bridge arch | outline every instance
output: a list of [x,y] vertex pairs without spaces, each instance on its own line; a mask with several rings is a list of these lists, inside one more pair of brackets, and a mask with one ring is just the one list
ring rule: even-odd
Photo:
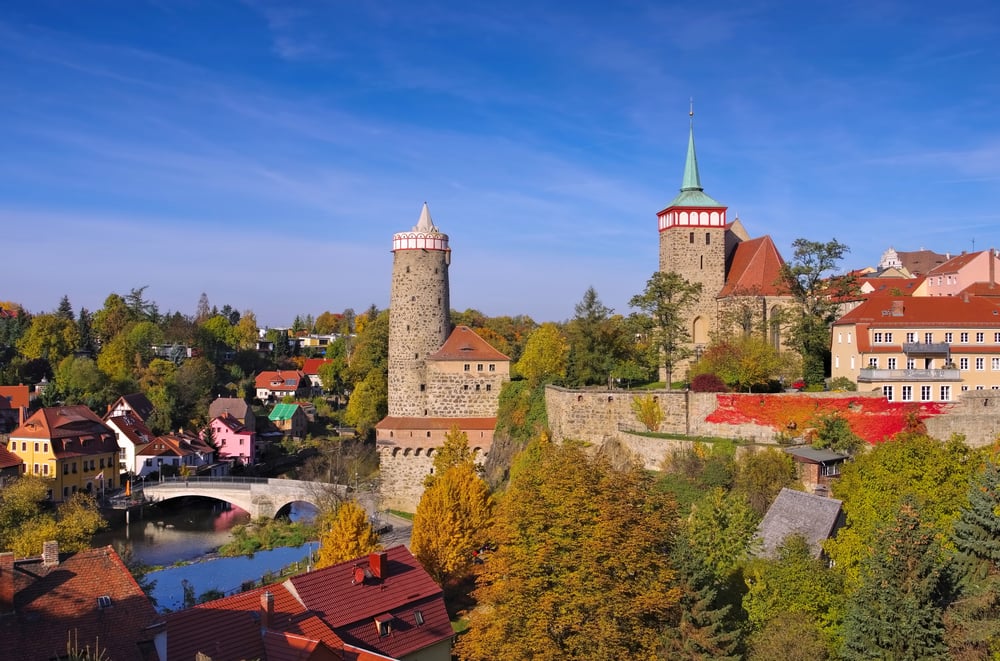
[[144,485],[145,497],[154,502],[164,501],[187,496],[205,497],[227,502],[248,512],[252,518],[264,517],[273,518],[283,509],[296,502],[308,503],[318,508],[323,497],[331,488],[341,496],[346,495],[346,488],[340,485],[292,480],[260,478],[221,477],[199,478],[174,478],[160,482]]

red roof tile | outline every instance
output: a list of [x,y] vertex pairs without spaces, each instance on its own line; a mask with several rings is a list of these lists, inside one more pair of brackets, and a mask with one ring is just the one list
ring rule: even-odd
[[155,435],[152,432],[142,420],[134,415],[127,413],[128,414],[109,417],[105,418],[105,422],[109,425],[121,431],[126,438],[135,445],[143,445],[149,443]]
[[779,284],[781,272],[781,268],[784,263],[771,238],[767,235],[739,243],[735,250],[725,284],[720,292],[718,297],[737,296],[746,293],[755,295],[776,296],[787,295],[785,289]]
[[30,400],[30,391],[28,386],[24,385],[18,385],[16,386],[0,386],[0,408],[24,408],[29,406]]
[[867,300],[838,320],[834,325],[842,325],[864,323],[876,328],[925,326],[930,327],[1000,327],[1000,308],[994,300],[981,297],[879,297]]
[[[15,583],[14,614],[0,617],[0,647],[5,658],[29,661],[37,659],[47,661],[66,652],[67,636],[73,632],[80,647],[97,644],[106,651],[106,659],[142,659],[137,644],[150,638],[145,629],[156,619],[155,610],[112,547],[106,546],[61,557],[59,565],[45,567],[40,558],[14,563],[12,574],[0,570],[0,581],[11,577]],[[110,598],[110,604],[102,608],[97,600],[104,595]]]
[[304,362],[302,369],[303,372],[308,375],[317,375],[320,367],[324,364],[333,362],[332,359],[320,358],[307,358]]
[[492,431],[496,425],[496,418],[452,418],[424,417],[397,417],[387,416],[376,425],[376,429],[409,430],[449,430],[455,425],[464,430],[487,430]]
[[957,272],[981,255],[984,251],[969,253],[963,253],[954,257],[942,263],[936,265],[927,272],[927,276],[936,275],[940,275]]
[[112,410],[120,407],[126,408],[132,411],[144,421],[147,420],[154,410],[154,406],[144,393],[133,393],[120,397],[111,407]]
[[467,326],[461,325],[455,328],[440,349],[435,353],[429,356],[427,360],[486,361],[509,361],[508,357],[498,351]]
[[5,468],[10,468],[21,465],[23,463],[21,459],[17,454],[10,452],[5,444],[0,443],[0,469]]
[[275,371],[264,371],[258,374],[255,379],[255,388],[265,388],[272,391],[277,391],[294,393],[302,385],[310,385],[311,383],[303,372],[298,370],[279,370]]
[[[373,576],[371,571],[363,571],[364,580],[356,581],[356,568],[370,569],[368,558],[350,561],[289,579],[302,602],[331,626],[346,643],[360,646],[393,657],[401,657],[452,638],[453,633],[440,588],[423,569],[404,545],[385,550],[387,571],[381,579]],[[393,616],[389,635],[380,635],[373,618],[386,612]],[[423,624],[417,624],[414,611],[421,611]]]
[[92,455],[119,451],[114,431],[106,425],[87,406],[75,406],[46,407],[35,412],[20,426],[11,433],[11,439],[22,439],[47,440],[51,442],[53,453],[57,458]]

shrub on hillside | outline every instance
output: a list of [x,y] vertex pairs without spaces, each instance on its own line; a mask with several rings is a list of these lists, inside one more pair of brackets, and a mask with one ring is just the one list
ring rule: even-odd
[[690,386],[691,391],[698,392],[728,392],[729,389],[720,377],[715,374],[709,373],[696,375],[692,380]]

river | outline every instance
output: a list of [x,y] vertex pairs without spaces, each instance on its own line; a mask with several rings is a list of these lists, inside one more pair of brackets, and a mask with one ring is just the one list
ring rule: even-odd
[[[197,596],[209,590],[216,590],[229,594],[238,590],[245,581],[258,580],[266,573],[274,572],[292,563],[302,561],[304,572],[306,558],[316,550],[316,542],[297,548],[288,547],[259,552],[250,557],[220,558],[209,555],[231,539],[232,527],[249,522],[249,515],[242,510],[208,499],[192,498],[147,508],[143,514],[133,510],[128,526],[123,523],[96,535],[94,546],[112,545],[118,548],[129,547],[134,558],[145,565],[166,567],[147,575],[148,580],[157,582],[151,594],[160,610],[177,610],[183,606],[183,580],[189,581]],[[316,512],[307,503],[292,509],[291,519],[311,518]],[[180,566],[170,566],[207,557],[204,561]]]

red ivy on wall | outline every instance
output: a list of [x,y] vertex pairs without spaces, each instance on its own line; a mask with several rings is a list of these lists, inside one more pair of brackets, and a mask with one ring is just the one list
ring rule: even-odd
[[883,398],[848,396],[838,397],[814,397],[797,394],[718,394],[716,411],[706,417],[706,422],[724,424],[754,424],[771,427],[782,432],[804,431],[816,425],[819,418],[833,414],[839,415],[847,421],[854,433],[869,443],[875,443],[890,438],[905,428],[908,416],[914,415],[920,420],[946,412],[948,405],[934,402],[907,403],[887,401]]

